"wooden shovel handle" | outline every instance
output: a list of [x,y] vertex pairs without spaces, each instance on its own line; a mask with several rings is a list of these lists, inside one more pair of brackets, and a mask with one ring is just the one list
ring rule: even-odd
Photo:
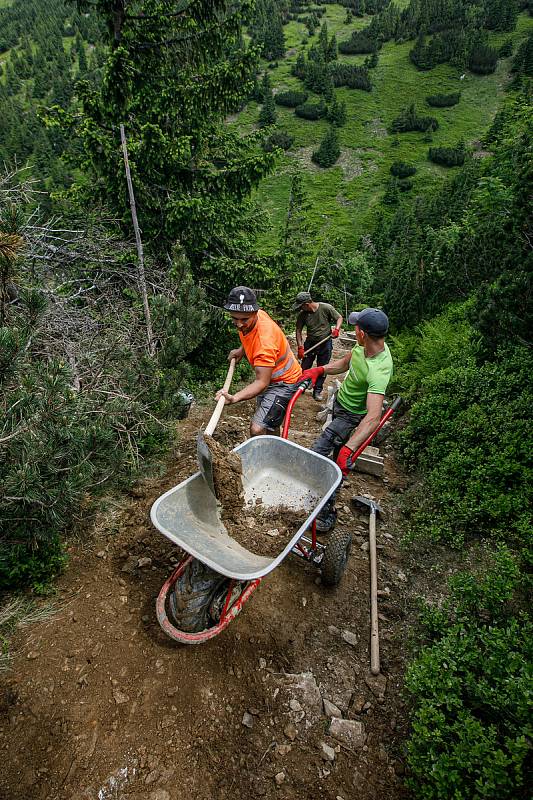
[[[209,421],[204,431],[204,435],[212,435],[218,423],[224,406],[226,402],[226,397],[221,396]],[[232,380],[236,362],[234,357],[232,358],[227,373],[223,387],[223,391],[228,391]]]
[[371,588],[370,592],[371,598],[371,637],[370,641],[371,659],[371,674],[378,675],[380,671],[379,634],[377,591],[377,551],[376,544],[376,513],[373,508],[370,513],[369,526],[369,550],[370,566]]

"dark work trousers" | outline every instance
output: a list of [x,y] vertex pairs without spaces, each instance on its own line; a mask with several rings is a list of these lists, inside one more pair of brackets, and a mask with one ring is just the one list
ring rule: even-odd
[[[316,357],[317,366],[323,366],[330,363],[333,349],[333,343],[331,339],[329,339],[303,358],[301,365],[303,371],[311,368]],[[314,393],[321,393],[325,380],[325,376],[323,375],[317,379],[314,389]],[[304,350],[313,346],[314,342],[307,339],[304,344]]]
[[[347,410],[339,403],[335,397],[332,413],[332,419],[327,427],[313,444],[311,449],[316,452],[327,457],[331,456],[335,461],[341,448],[347,441],[350,437],[352,433],[359,425],[365,414],[356,414]],[[319,517],[324,518],[334,509],[336,491],[320,512]]]

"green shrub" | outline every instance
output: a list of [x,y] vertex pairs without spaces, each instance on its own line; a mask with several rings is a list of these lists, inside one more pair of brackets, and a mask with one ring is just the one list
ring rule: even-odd
[[400,178],[407,178],[413,176],[417,171],[415,166],[402,161],[394,161],[390,168],[390,173],[394,176]]
[[464,143],[460,143],[455,147],[438,147],[430,148],[428,152],[428,157],[430,161],[437,164],[450,167],[461,166],[464,164],[466,157],[466,149]]
[[418,116],[414,103],[404,109],[393,121],[390,129],[392,133],[409,132],[415,131],[426,132],[437,130],[438,126],[438,122],[434,117],[426,116]]
[[324,168],[332,167],[340,156],[340,150],[337,133],[335,128],[332,125],[329,129],[320,145],[319,149],[312,154],[312,158],[313,162]]
[[342,63],[334,63],[329,66],[331,77],[335,87],[345,86],[349,88],[359,89],[370,92],[372,88],[368,69],[364,67]]
[[457,365],[445,367],[423,381],[419,397],[412,407],[409,422],[400,436],[400,445],[404,458],[423,475],[419,492],[413,497],[409,512],[410,532],[414,535],[427,535],[458,547],[471,537],[488,537],[517,542],[528,535],[532,522],[530,509],[533,492],[533,476],[530,461],[532,445],[531,429],[527,419],[533,400],[530,377],[533,366],[533,356],[526,346],[515,346],[499,353],[494,361],[478,365],[464,353]]
[[317,120],[326,116],[327,108],[324,102],[320,101],[319,103],[305,103],[299,106],[295,109],[295,113],[298,117],[309,120]]
[[507,550],[503,549],[496,554],[491,570],[474,574],[460,574],[451,580],[451,595],[441,608],[426,606],[422,615],[429,641],[407,671],[406,686],[413,699],[412,731],[408,746],[408,764],[411,771],[406,783],[416,797],[425,800],[446,800],[451,797],[466,800],[518,800],[528,798],[527,767],[532,730],[529,705],[531,689],[531,670],[533,625],[525,613],[516,610],[521,600],[522,588],[518,566]]
[[307,92],[292,90],[281,92],[274,96],[275,104],[286,107],[294,108],[306,102],[308,96]]
[[268,137],[263,144],[263,149],[267,152],[271,152],[276,146],[286,151],[290,149],[294,141],[294,137],[284,131],[276,131]]
[[339,51],[343,54],[366,54],[376,52],[379,46],[377,40],[368,35],[367,31],[364,30],[360,31],[354,31],[349,39],[339,43]]
[[431,95],[426,97],[426,101],[430,106],[435,107],[451,107],[456,105],[460,102],[461,95],[460,91],[455,93],[447,94],[441,94]]

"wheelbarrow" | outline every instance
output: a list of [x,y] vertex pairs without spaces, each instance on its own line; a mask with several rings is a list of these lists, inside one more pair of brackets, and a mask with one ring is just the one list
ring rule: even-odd
[[[316,539],[316,517],[343,479],[339,466],[329,459],[288,440],[291,415],[294,404],[308,386],[306,381],[295,393],[288,406],[281,438],[269,435],[251,438],[233,449],[242,459],[242,475],[245,503],[261,502],[264,508],[285,506],[308,515],[275,559],[251,553],[229,536],[221,519],[217,502],[199,471],[157,499],[151,509],[151,519],[156,529],[187,553],[161,588],[156,604],[157,621],[168,636],[182,644],[198,644],[213,638],[223,631],[239,613],[258,587],[262,579],[280,564],[289,553],[304,559],[320,570],[323,584],[332,587],[339,583],[345,570],[352,542],[352,533],[338,530],[329,535],[327,546]],[[390,409],[382,419],[380,427],[392,413]],[[356,455],[370,442],[371,436]]]

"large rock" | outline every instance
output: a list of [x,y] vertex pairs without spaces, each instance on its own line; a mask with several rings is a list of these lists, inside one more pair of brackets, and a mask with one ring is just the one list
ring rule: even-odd
[[[301,707],[305,712],[307,727],[313,724],[322,716],[322,697],[314,676],[310,671],[296,674],[288,674],[284,676],[284,681],[285,689],[289,695],[290,701],[297,700]],[[293,701],[292,706],[296,705]]]
[[365,732],[363,723],[355,720],[348,720],[336,718],[332,718],[329,731],[330,735],[351,749],[358,749],[362,748],[365,742]]
[[365,677],[365,682],[368,687],[374,695],[374,696],[380,700],[383,700],[386,692],[387,686],[387,679],[384,675],[380,674],[375,676],[370,674]]

